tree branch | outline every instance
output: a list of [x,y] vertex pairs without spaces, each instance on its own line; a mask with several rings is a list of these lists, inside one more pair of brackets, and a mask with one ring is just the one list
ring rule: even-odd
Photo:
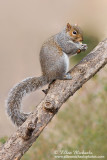
[[86,82],[92,77],[106,64],[107,64],[107,39],[105,39],[105,40],[99,43],[97,47],[86,56],[79,64],[75,66],[70,70],[70,74],[72,75],[73,79],[71,80],[57,80],[51,84],[47,94],[42,102],[37,106],[35,110],[28,118],[24,124],[20,127],[18,129],[9,139],[1,148],[0,153],[0,160],[19,160],[23,155],[31,146],[35,141],[43,130],[60,108],[64,102],[78,90],[82,87],[82,85]]

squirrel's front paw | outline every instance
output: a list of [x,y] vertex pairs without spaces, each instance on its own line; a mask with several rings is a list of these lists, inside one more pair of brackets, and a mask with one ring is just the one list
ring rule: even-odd
[[87,48],[87,44],[81,44],[80,50],[83,51],[87,50],[88,46]]

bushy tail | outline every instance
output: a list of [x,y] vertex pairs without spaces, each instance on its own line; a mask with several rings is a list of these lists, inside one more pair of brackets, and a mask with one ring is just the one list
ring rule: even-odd
[[29,114],[28,114],[21,112],[21,103],[22,99],[26,94],[34,91],[39,88],[40,88],[48,83],[47,79],[45,78],[47,77],[42,76],[40,77],[31,77],[24,80],[20,83],[15,86],[10,92],[7,100],[7,112],[14,124],[16,124],[18,126],[22,125],[25,121],[27,118]]

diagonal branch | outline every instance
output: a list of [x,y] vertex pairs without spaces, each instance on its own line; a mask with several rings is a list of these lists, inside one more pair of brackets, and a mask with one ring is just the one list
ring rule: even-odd
[[37,106],[35,110],[28,118],[24,124],[20,127],[18,129],[1,148],[0,153],[0,160],[19,160],[23,155],[31,146],[35,141],[43,130],[60,108],[64,102],[78,90],[86,82],[92,77],[103,67],[107,64],[107,39],[103,40],[105,41],[100,42],[96,48],[91,52],[77,65],[70,70],[70,74],[72,75],[73,79],[71,80],[57,80],[53,83],[51,85],[47,94],[42,102]]

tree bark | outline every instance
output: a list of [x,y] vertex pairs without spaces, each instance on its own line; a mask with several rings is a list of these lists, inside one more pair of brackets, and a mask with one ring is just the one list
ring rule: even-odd
[[0,160],[19,160],[23,155],[31,146],[35,141],[46,126],[51,120],[53,117],[58,111],[64,102],[78,90],[82,87],[82,85],[95,75],[102,67],[107,64],[107,39],[105,39],[105,40],[99,43],[95,49],[88,54],[84,59],[80,61],[80,63],[73,67],[69,72],[72,76],[72,80],[57,80],[50,85],[48,92],[45,97],[43,101],[36,107],[35,111],[31,113],[31,114],[23,125],[20,127],[18,129],[8,140],[1,148],[0,151]]

